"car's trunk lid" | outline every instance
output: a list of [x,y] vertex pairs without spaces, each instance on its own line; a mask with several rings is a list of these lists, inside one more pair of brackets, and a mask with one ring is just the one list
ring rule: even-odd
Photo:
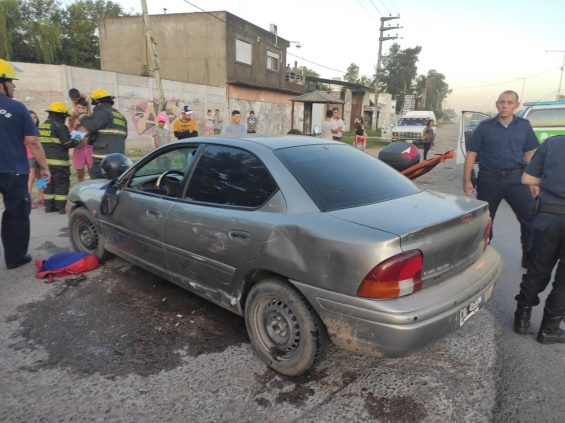
[[[475,261],[484,251],[484,234],[489,221],[488,209],[486,204],[473,199],[429,191],[425,191],[417,194],[388,201],[365,206],[329,212],[334,217],[394,234],[400,237],[403,251],[418,249],[422,251],[424,259],[422,279],[425,287],[442,280],[450,274],[459,272]],[[445,201],[448,197],[451,201]]]

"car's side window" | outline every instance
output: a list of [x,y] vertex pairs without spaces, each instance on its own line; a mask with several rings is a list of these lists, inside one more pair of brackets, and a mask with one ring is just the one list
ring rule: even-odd
[[133,189],[156,194],[171,196],[178,196],[181,191],[181,184],[195,156],[197,147],[191,146],[163,152],[137,169],[129,180],[127,186]]
[[263,163],[254,155],[246,151],[232,147],[212,145],[208,147],[199,161],[190,180],[186,194],[186,198],[192,201],[214,204],[256,208],[264,204],[277,189],[277,185]]
[[531,124],[534,128],[539,127],[561,127],[565,126],[565,108],[552,108],[548,109],[535,109],[530,112],[527,117]]

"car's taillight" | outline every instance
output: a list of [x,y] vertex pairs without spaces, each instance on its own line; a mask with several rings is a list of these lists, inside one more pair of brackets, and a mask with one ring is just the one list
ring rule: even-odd
[[371,270],[364,279],[358,289],[357,295],[361,297],[384,299],[405,296],[420,290],[422,283],[421,277],[423,261],[423,257],[420,250],[412,250],[392,257],[382,262]]
[[486,227],[485,228],[483,242],[483,251],[486,250],[486,249],[490,242],[490,235],[492,227],[492,219],[489,217],[488,223]]

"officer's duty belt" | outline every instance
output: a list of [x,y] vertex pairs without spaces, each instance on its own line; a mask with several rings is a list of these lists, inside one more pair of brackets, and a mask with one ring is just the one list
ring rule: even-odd
[[482,170],[479,171],[479,177],[484,176],[482,177],[502,178],[506,178],[518,175],[521,175],[523,172],[523,168],[518,168],[516,169],[504,171],[496,171],[494,172]]
[[547,213],[565,215],[565,205],[557,204],[542,203],[539,208],[538,212],[543,213]]

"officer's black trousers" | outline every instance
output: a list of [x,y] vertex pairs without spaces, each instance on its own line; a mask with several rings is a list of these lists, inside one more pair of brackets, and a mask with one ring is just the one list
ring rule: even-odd
[[0,174],[0,192],[3,196],[4,205],[5,209],[2,215],[1,237],[4,250],[4,257],[7,265],[17,263],[22,261],[27,253],[30,235],[30,221],[29,216],[31,208],[31,199],[28,190],[27,182],[29,178],[27,174]]
[[70,185],[70,171],[69,166],[56,166],[50,165],[51,176],[51,180],[44,191],[45,210],[51,209],[64,210],[65,208],[68,197],[68,193]]
[[[530,237],[530,228],[532,219],[529,213],[530,205],[532,201],[532,196],[529,187],[521,183],[521,175],[516,175],[506,178],[497,178],[481,176],[479,171],[479,177],[477,181],[477,199],[488,202],[490,215],[494,225],[495,216],[500,203],[504,199],[510,205],[520,224],[521,230],[521,243],[524,249],[527,247]],[[493,233],[491,231],[491,240]]]
[[549,316],[565,316],[565,215],[561,215],[545,213],[540,213],[534,219],[532,227],[532,241],[528,261],[527,272],[524,276],[520,288],[520,293],[515,297],[519,304],[533,306],[538,305],[540,301],[538,294],[545,290],[550,280],[554,266],[558,262],[552,290],[546,301],[545,307]]

